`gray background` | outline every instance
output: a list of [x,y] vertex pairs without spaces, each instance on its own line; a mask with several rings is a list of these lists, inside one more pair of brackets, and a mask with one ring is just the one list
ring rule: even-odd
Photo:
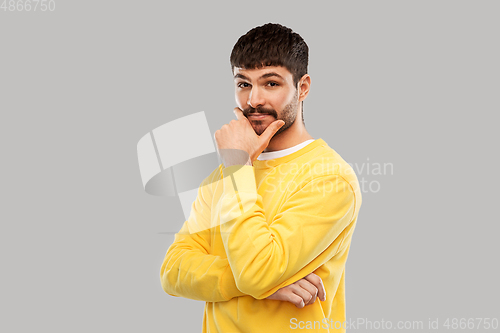
[[[137,142],[147,132],[167,122],[198,111],[205,111],[212,133],[234,118],[235,97],[228,57],[236,40],[251,28],[274,21],[290,27],[305,39],[310,49],[311,92],[304,104],[306,127],[314,139],[322,138],[351,164],[366,168],[357,177],[380,185],[379,191],[366,190],[346,269],[348,317],[379,321],[419,320],[455,318],[499,318],[498,221],[495,212],[498,196],[498,125],[500,65],[498,1],[350,1],[308,4],[304,2],[185,2],[177,5],[165,1],[57,1],[55,12],[0,12],[0,89],[2,161],[1,258],[1,331],[12,332],[200,332],[204,303],[170,296],[162,291],[158,273],[166,251],[184,220],[178,198],[148,196],[142,188],[136,153]],[[376,163],[392,163],[394,172],[376,176],[365,171]]]

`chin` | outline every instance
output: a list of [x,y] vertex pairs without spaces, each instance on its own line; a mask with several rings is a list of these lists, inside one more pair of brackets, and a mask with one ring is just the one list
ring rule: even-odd
[[254,130],[256,134],[260,136],[266,129],[268,127],[263,128],[260,126],[256,127],[253,127]]
[[257,132],[259,131],[264,132],[270,124],[252,124],[253,129]]

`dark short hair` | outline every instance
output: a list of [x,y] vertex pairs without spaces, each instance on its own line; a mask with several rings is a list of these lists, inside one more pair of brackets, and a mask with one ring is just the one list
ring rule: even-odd
[[268,23],[261,26],[251,29],[244,35],[240,37],[234,46],[230,58],[231,68],[234,73],[234,67],[246,69],[255,69],[267,66],[281,66],[286,68],[291,72],[295,87],[303,75],[307,74],[308,58],[308,46],[300,35],[294,32],[289,28],[277,23]]

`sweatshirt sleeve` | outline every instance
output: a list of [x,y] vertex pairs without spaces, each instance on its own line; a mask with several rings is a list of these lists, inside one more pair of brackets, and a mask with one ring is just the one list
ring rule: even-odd
[[245,166],[239,169],[232,166],[222,169],[224,177],[223,181],[224,191],[220,205],[221,227],[221,235],[231,269],[238,289],[257,299],[266,298],[282,287],[297,281],[315,270],[333,257],[339,250],[346,235],[344,231],[354,220],[356,205],[356,199],[353,189],[345,179],[335,174],[321,175],[297,185],[295,189],[286,199],[273,220],[268,222],[266,218],[261,197],[257,192],[253,167]]
[[168,249],[161,267],[160,274],[161,284],[164,291],[171,296],[181,297],[209,302],[217,302],[226,301],[239,296],[246,296],[237,287],[227,258],[210,254],[210,221],[211,193],[206,179],[199,188],[197,197],[192,206],[190,216],[176,235],[173,243]]

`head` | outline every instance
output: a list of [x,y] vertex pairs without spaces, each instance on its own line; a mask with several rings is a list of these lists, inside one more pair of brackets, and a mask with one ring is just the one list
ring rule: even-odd
[[[235,82],[235,94],[236,102],[250,122],[259,136],[269,124],[278,119],[284,120],[285,124],[278,131],[276,135],[286,130],[293,125],[300,109],[303,127],[305,125],[303,114],[303,101],[309,92],[310,78],[307,73],[308,57],[308,46],[300,35],[290,29],[279,24],[269,23],[249,30],[245,35],[241,36],[233,48],[230,59],[231,66]],[[260,119],[256,117],[248,116],[257,113],[268,115]]]

